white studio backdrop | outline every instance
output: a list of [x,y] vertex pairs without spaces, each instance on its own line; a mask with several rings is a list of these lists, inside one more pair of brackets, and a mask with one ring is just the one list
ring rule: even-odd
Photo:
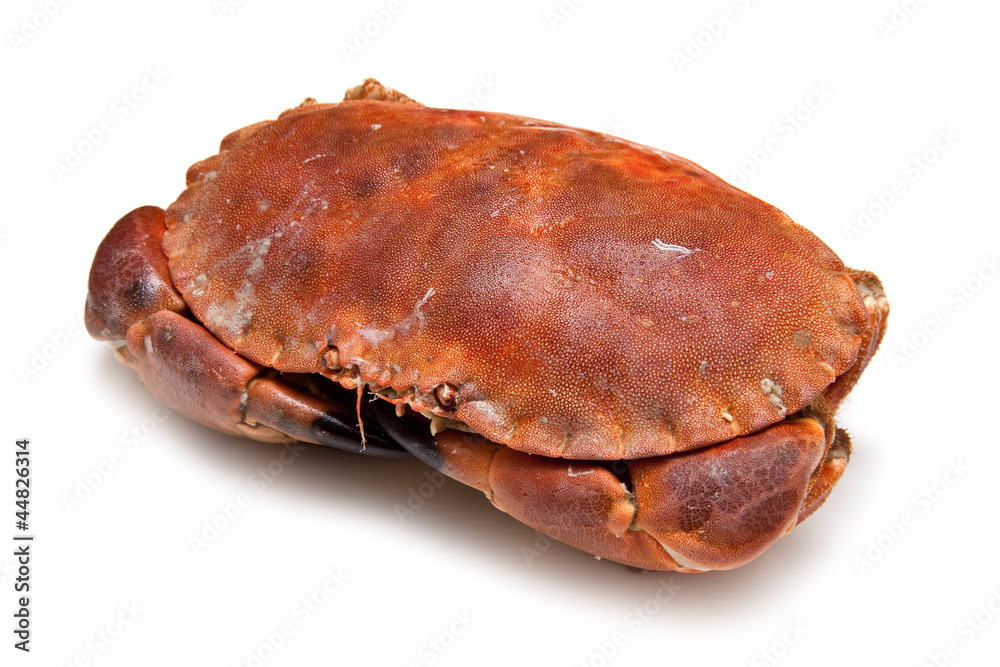
[[[995,510],[1000,439],[995,430],[1000,236],[996,211],[1000,54],[996,34],[1000,5],[982,0],[811,3],[788,0],[681,2],[371,0],[347,3],[204,0],[151,4],[120,1],[13,0],[4,4],[2,61],[5,214],[0,219],[0,269],[5,290],[0,551],[0,665],[37,665],[607,665],[996,665],[1000,651],[1000,540]],[[738,570],[703,574],[637,573],[543,538],[490,506],[481,493],[432,475],[418,462],[374,460],[317,447],[289,449],[223,436],[168,412],[81,325],[87,273],[98,242],[120,216],[140,204],[168,205],[182,189],[187,166],[214,153],[223,135],[312,97],[331,102],[370,75],[431,106],[505,111],[603,131],[686,156],[785,211],[824,240],[850,265],[878,272],[892,305],[887,338],[838,419],[852,434],[855,456],[825,506],[761,557]],[[31,440],[30,654],[16,649],[15,440]]]

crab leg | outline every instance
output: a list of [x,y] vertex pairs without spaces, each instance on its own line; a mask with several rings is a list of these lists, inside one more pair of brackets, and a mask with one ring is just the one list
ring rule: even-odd
[[184,302],[173,288],[160,244],[164,229],[163,209],[144,207],[127,214],[114,227],[98,249],[90,279],[86,316],[87,329],[94,337],[111,341],[121,362],[134,368],[150,391],[173,410],[221,432],[271,442],[304,441],[377,456],[404,457],[411,456],[381,432],[367,428],[367,447],[361,447],[356,412],[333,401],[289,384],[281,374],[250,362],[231,351],[199,323],[186,318]]
[[[447,430],[431,437],[425,424],[415,419],[397,419],[390,405],[375,405],[375,415],[386,431],[416,456],[443,473],[483,491],[496,507],[555,539],[611,560],[647,569],[693,571],[734,568],[756,557],[821,502],[830,486],[813,481],[830,475],[824,457],[827,438],[821,422],[813,418],[788,419],[754,435],[736,438],[724,444],[675,455],[605,465],[601,462],[564,460],[523,454],[466,431]],[[622,467],[621,476],[612,471],[616,465]]]

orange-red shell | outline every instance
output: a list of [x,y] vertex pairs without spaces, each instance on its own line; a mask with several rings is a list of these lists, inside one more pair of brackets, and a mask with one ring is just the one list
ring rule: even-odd
[[[319,372],[323,353],[336,346],[340,364],[357,367],[362,381],[394,390],[418,408],[460,420],[490,439],[530,453],[588,459],[640,458],[699,447],[758,430],[805,406],[855,361],[868,313],[842,262],[825,244],[781,212],[683,158],[598,133],[512,115],[440,109],[373,101],[354,101],[333,105],[309,104],[228,136],[217,155],[191,167],[188,188],[168,210],[164,246],[173,280],[193,313],[222,342],[252,361],[290,372]],[[452,406],[434,399],[442,383],[456,389]]]

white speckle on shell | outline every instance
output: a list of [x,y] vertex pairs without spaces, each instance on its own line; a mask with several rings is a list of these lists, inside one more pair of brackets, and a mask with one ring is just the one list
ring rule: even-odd
[[783,390],[781,386],[768,378],[763,378],[760,383],[760,388],[768,398],[773,405],[779,410],[779,416],[783,418],[787,413],[787,409],[782,399]]
[[264,257],[269,251],[271,243],[271,238],[268,237],[261,240],[257,245],[255,252],[255,256],[249,267],[247,268],[246,273],[249,277],[258,273],[264,268]]
[[681,245],[673,244],[668,244],[658,238],[653,240],[653,245],[658,249],[662,251],[676,253],[678,256],[683,257],[699,251],[699,248],[689,248]]
[[399,322],[385,328],[370,326],[363,327],[358,330],[358,334],[375,347],[385,340],[391,340],[398,334],[406,335],[415,327],[419,328],[424,323],[424,315],[420,310],[435,293],[433,286],[417,303],[412,312]]

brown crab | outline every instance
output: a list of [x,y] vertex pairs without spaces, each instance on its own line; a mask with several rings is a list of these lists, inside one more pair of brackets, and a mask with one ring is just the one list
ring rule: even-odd
[[[92,336],[113,342],[120,361],[136,369],[146,386],[171,408],[220,431],[271,442],[299,440],[385,456],[416,456],[451,477],[482,490],[494,505],[546,534],[599,556],[642,568],[690,571],[731,568],[751,560],[821,505],[847,464],[851,444],[832,418],[879,345],[889,307],[875,275],[847,268],[826,245],[783,213],[680,157],[599,133],[508,114],[428,108],[369,79],[338,104],[304,103],[278,117],[228,134],[217,154],[190,167],[186,189],[169,208],[140,207],[119,220],[96,251],[85,320]],[[361,402],[364,388],[382,400]]]

